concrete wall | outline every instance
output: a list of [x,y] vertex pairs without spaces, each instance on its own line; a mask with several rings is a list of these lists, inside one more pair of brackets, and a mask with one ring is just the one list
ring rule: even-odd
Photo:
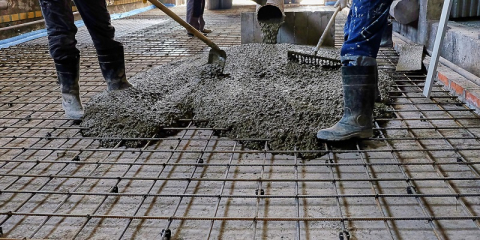
[[393,30],[408,38],[414,42],[420,44],[427,45],[429,40],[430,25],[434,22],[438,21],[440,17],[443,4],[443,0],[419,0],[419,20],[407,25],[403,25],[395,22],[393,24]]
[[224,9],[228,9],[232,8],[232,6],[233,0],[206,0],[206,9],[211,10]]
[[[471,27],[467,27],[461,24],[453,22],[449,22],[448,27],[441,49],[441,56],[473,74],[480,77],[480,41],[479,36],[480,28]],[[433,45],[435,35],[438,27],[438,23],[434,23],[431,28],[430,37],[430,45]]]
[[[327,24],[333,13],[333,11],[316,11],[310,12],[304,11],[306,12],[285,12],[285,21],[279,30],[277,37],[277,43],[290,43],[302,45],[316,45]],[[241,14],[241,40],[242,44],[251,43],[261,43],[262,41],[261,30],[254,12],[249,12]],[[334,28],[332,27],[323,45],[326,46],[334,46]]]
[[[480,57],[480,52],[476,49],[480,49],[479,28],[473,27],[469,28],[463,25],[449,21],[447,30],[441,50],[441,56],[470,72],[480,77],[480,64],[478,60]],[[393,23],[393,30],[412,41],[416,43],[425,45],[428,50],[432,50],[437,32],[438,23],[441,13],[443,5],[443,0],[419,0],[420,8],[419,19],[418,21],[407,25],[403,25],[396,22]]]

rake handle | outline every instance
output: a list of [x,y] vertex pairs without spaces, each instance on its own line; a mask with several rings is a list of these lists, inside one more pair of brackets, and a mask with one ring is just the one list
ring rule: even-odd
[[340,10],[340,5],[335,11],[328,23],[318,42],[314,50],[314,54],[316,55],[320,47],[323,43],[325,41],[327,34],[331,28],[333,24],[336,17],[336,16]]
[[210,47],[215,50],[220,51],[220,48],[214,43],[195,28],[193,27],[173,12],[157,0],[147,0],[154,5],[170,17],[175,21],[181,25],[187,30],[192,33],[198,38],[201,40]]

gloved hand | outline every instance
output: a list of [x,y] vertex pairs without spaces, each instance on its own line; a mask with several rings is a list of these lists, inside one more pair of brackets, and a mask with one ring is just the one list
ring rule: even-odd
[[340,7],[340,11],[341,10],[346,7],[347,7],[348,1],[349,0],[337,0],[337,1],[334,6],[335,8]]

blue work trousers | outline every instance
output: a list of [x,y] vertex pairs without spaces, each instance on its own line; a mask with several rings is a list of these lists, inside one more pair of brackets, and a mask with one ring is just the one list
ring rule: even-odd
[[393,0],[353,0],[344,30],[344,43],[341,50],[341,59],[344,66],[376,66],[376,59],[380,46],[382,35],[388,23],[389,10]]
[[189,24],[195,28],[200,31],[203,31],[205,24],[204,18],[203,17],[205,5],[205,0],[187,0],[186,9],[187,10],[186,15],[186,20]]
[[[52,57],[56,62],[77,58],[79,54],[79,50],[76,47],[77,42],[75,36],[77,32],[77,28],[74,24],[74,18],[72,10],[71,0],[39,0],[43,15],[45,20],[49,44],[49,50]],[[122,48],[122,44],[114,39],[115,30],[111,23],[110,17],[105,0],[74,0],[75,4],[90,34],[97,52],[107,52],[111,49],[118,49]]]

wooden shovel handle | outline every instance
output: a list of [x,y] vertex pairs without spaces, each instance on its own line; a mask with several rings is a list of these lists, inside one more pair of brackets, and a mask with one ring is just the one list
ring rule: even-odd
[[316,55],[321,45],[322,45],[326,38],[327,34],[331,28],[333,24],[336,17],[336,16],[340,10],[340,7],[337,7],[337,8],[329,21],[316,46],[314,51]]
[[201,40],[213,49],[217,50],[221,49],[214,43],[199,31],[186,22],[181,18],[157,0],[147,0],[154,5],[174,20],[178,23],[184,27],[195,36]]

